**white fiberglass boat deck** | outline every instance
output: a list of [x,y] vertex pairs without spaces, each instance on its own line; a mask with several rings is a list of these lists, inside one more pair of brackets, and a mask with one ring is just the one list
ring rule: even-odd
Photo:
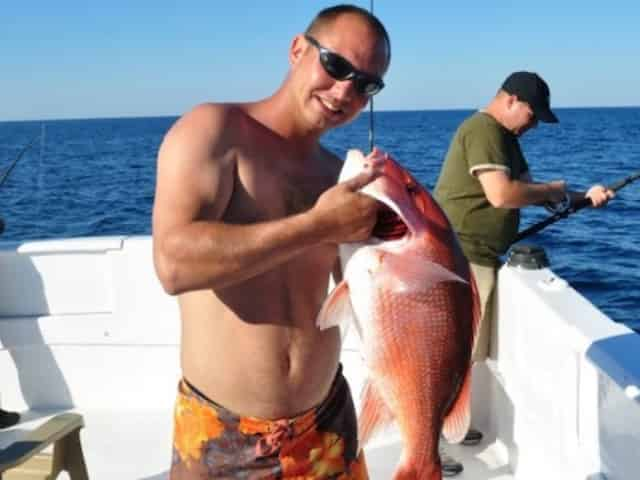
[[[0,245],[0,407],[23,412],[27,421],[0,433],[0,449],[22,436],[29,427],[42,423],[45,416],[71,409],[82,414],[86,423],[81,438],[90,479],[166,479],[171,453],[172,411],[179,371],[178,358],[179,323],[176,301],[162,292],[152,269],[150,237],[106,237]],[[608,319],[549,269],[529,270],[504,266],[499,279],[499,340],[495,347],[495,359],[474,370],[473,415],[475,425],[485,432],[486,439],[476,447],[448,446],[449,453],[463,461],[466,470],[456,478],[463,480],[615,479],[634,480],[640,476],[640,335]],[[366,451],[372,480],[390,479],[401,450],[398,434],[391,430],[376,438]],[[356,396],[364,379],[355,337],[346,337],[342,357],[346,375]]]

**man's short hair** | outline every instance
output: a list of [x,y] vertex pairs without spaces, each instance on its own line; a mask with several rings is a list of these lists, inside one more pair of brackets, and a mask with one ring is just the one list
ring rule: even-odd
[[346,14],[353,14],[358,16],[366,22],[376,33],[378,37],[384,40],[387,48],[387,55],[386,64],[389,65],[391,57],[391,50],[390,39],[387,30],[379,19],[369,11],[358,6],[345,4],[338,5],[326,8],[320,11],[311,22],[304,33],[312,35],[326,26],[331,24],[340,16]]

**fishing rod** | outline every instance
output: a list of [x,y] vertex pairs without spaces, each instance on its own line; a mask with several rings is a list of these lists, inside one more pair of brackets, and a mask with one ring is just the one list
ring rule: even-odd
[[[518,233],[512,244],[517,242],[538,232],[548,226],[592,204],[591,199],[586,197],[579,200],[556,212],[547,218],[537,223]],[[640,170],[616,182],[607,187],[606,188],[615,192],[640,178]]]
[[[19,153],[7,169],[0,180],[0,188],[4,184],[12,170],[16,165],[17,163],[34,143],[39,136],[40,135],[36,135]],[[2,234],[5,228],[5,224],[2,218],[0,218],[0,234]]]
[[0,188],[4,184],[10,173],[17,163],[31,146],[33,145],[35,141],[41,135],[36,135],[19,153],[5,172],[3,176],[0,180]]

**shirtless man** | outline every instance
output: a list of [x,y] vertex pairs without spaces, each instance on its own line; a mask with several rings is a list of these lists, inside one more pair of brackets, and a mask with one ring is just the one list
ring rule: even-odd
[[381,23],[365,10],[352,6],[337,6],[320,11],[304,33],[293,37],[288,54],[290,70],[281,87],[270,97],[253,103],[201,104],[178,120],[167,134],[159,151],[157,185],[153,215],[154,260],[158,277],[167,293],[179,296],[182,329],[181,348],[182,379],[176,405],[174,452],[171,473],[173,479],[210,478],[329,478],[354,479],[368,478],[362,457],[357,457],[355,413],[349,391],[339,368],[340,339],[338,329],[318,330],[314,320],[325,298],[330,274],[336,272],[338,243],[368,239],[376,220],[377,202],[356,191],[378,175],[381,153],[371,153],[371,169],[353,180],[335,185],[342,161],[319,144],[320,135],[353,119],[380,88],[391,57],[388,35]]

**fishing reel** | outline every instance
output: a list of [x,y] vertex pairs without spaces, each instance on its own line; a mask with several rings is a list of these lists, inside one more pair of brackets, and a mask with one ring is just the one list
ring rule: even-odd
[[549,212],[553,214],[563,214],[569,212],[572,206],[572,202],[569,193],[565,192],[563,200],[559,202],[546,202],[543,207]]

